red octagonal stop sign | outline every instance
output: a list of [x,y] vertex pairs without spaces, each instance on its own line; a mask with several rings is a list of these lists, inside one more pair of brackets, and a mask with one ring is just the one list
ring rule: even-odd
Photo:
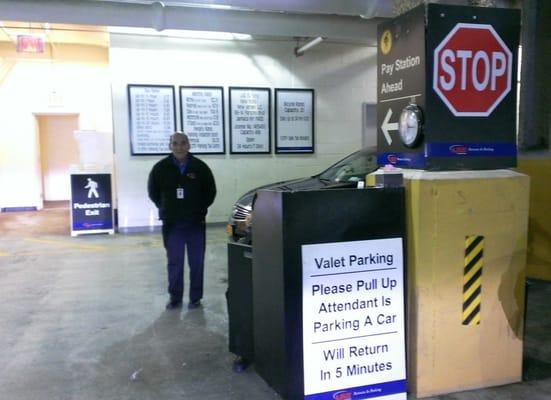
[[478,116],[488,116],[511,90],[512,68],[512,53],[491,25],[481,24],[458,23],[434,50],[433,87],[436,92],[455,116],[463,117]]

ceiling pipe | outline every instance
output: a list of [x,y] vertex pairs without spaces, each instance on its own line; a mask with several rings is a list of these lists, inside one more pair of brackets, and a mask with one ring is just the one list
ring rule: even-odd
[[160,1],[156,1],[151,5],[153,13],[152,14],[152,26],[156,31],[160,32],[165,29],[165,7],[164,3]]
[[229,9],[216,9],[201,7],[177,6],[167,0],[126,2],[121,0],[114,1],[68,0],[0,0],[1,19],[10,21],[43,22],[66,24],[151,28],[162,30],[174,29],[242,33],[273,39],[312,38],[319,36],[339,42],[365,44],[374,47],[377,42],[376,19],[365,20],[359,17],[325,14],[257,11],[248,11]]

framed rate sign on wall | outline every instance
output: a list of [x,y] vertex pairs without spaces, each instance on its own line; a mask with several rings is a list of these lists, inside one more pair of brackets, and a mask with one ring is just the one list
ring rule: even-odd
[[229,94],[230,118],[230,152],[233,154],[269,154],[271,151],[271,90],[267,88],[237,87],[229,87]]
[[180,86],[179,91],[180,95],[181,125],[183,132],[187,134],[191,147],[191,151],[195,154],[225,154],[225,146],[224,111],[223,87],[191,86]]
[[275,89],[275,109],[276,153],[314,153],[314,89]]
[[129,111],[129,125],[130,143],[131,155],[138,155],[168,154],[170,136],[176,129],[175,91],[173,86],[159,85],[145,85],[129,84],[127,87]]

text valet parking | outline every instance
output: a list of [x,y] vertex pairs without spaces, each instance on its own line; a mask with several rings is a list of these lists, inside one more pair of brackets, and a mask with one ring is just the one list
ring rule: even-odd
[[435,4],[423,4],[400,16],[378,25],[378,104],[377,109],[378,137],[378,160],[380,165],[391,164],[400,167],[436,170],[487,169],[516,167],[516,83],[521,11],[512,9],[470,7]]
[[403,244],[401,237],[390,238],[302,245],[302,317],[304,384],[304,398],[308,400],[378,398],[406,400],[404,281]]

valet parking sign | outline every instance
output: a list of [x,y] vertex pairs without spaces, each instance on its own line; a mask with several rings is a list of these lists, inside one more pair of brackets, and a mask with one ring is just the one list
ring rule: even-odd
[[401,238],[305,245],[302,246],[303,290],[303,324],[304,398],[310,400],[336,400],[384,398],[390,400],[406,400],[406,380],[405,357],[403,247]]

